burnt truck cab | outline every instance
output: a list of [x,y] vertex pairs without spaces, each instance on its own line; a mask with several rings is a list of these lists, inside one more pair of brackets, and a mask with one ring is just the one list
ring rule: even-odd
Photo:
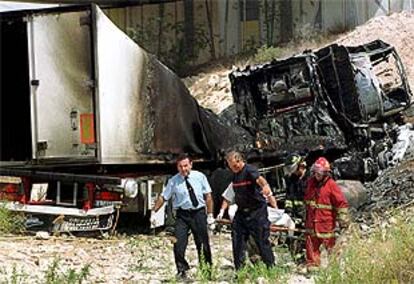
[[371,180],[376,177],[379,170],[395,164],[396,156],[403,155],[401,147],[397,147],[397,141],[407,139],[401,136],[404,126],[403,111],[411,107],[412,103],[412,94],[401,59],[394,47],[380,40],[376,40],[359,46],[347,46],[336,44],[330,45],[315,52],[323,86],[326,90],[326,100],[332,117],[343,131],[347,139],[349,147],[348,154],[335,161],[338,177],[366,180]]
[[390,124],[397,121],[402,111],[410,107],[412,96],[403,65],[394,47],[380,40],[359,46],[351,47],[336,44],[330,45],[314,52],[308,51],[286,59],[272,61],[263,65],[249,66],[243,70],[235,70],[229,75],[232,86],[232,92],[237,114],[238,123],[255,135],[258,148],[271,149],[278,151],[291,150],[311,150],[319,147],[330,148],[346,148],[351,144],[357,145],[359,135],[369,139],[378,132],[384,123]]
[[249,67],[241,71],[237,69],[230,74],[233,98],[236,108],[238,122],[256,136],[256,147],[265,151],[269,151],[283,155],[288,152],[297,151],[312,151],[320,149],[342,149],[346,147],[344,134],[329,114],[323,87],[319,78],[316,57],[313,53],[306,53],[281,60],[274,60],[267,64]]

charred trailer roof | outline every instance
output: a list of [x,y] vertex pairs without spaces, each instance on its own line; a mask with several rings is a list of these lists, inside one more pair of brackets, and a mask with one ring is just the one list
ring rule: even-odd
[[317,62],[321,75],[322,82],[327,92],[332,108],[338,115],[338,122],[345,131],[352,131],[354,126],[384,121],[388,118],[393,116],[409,106],[412,96],[402,63],[394,47],[380,40],[377,40],[363,45],[352,47],[334,44],[321,49],[316,52]]
[[267,64],[248,67],[242,71],[236,70],[229,75],[232,86],[232,92],[238,117],[239,123],[256,136],[256,148],[281,154],[293,151],[313,151],[317,149],[342,149],[346,148],[344,135],[337,125],[329,116],[322,94],[323,90],[316,69],[316,58],[311,52],[282,60],[274,60]]

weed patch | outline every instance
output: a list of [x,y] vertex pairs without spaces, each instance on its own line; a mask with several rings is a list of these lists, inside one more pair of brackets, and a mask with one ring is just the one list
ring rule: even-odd
[[285,283],[287,282],[290,270],[286,267],[279,266],[277,265],[269,269],[264,263],[260,262],[253,265],[246,265],[236,273],[236,278],[235,282],[240,283],[250,283],[254,282],[267,283]]
[[55,259],[49,266],[45,272],[45,283],[50,284],[56,284],[65,283],[70,284],[81,283],[86,280],[90,273],[90,265],[86,265],[78,271],[74,269],[69,269],[63,272],[60,266],[60,259]]

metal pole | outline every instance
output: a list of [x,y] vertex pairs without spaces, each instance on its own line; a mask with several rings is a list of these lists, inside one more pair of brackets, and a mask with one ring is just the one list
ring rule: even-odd
[[391,13],[391,0],[388,0],[388,15],[392,14]]
[[56,204],[58,204],[58,206],[61,202],[61,185],[60,181],[57,181],[57,187],[56,200]]

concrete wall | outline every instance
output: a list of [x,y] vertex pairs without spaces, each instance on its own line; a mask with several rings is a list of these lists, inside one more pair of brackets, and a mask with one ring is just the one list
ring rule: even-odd
[[335,31],[343,29],[351,29],[368,21],[370,18],[378,16],[387,15],[405,10],[409,10],[414,8],[414,0],[375,0],[371,1],[365,0],[331,0],[331,1],[322,1],[323,11],[323,29],[326,31]]
[[[204,41],[205,45],[198,54],[198,59],[191,63],[197,64],[209,61],[213,55],[217,57],[235,54],[250,48],[254,45],[259,46],[266,44],[278,45],[286,34],[286,23],[281,23],[283,17],[281,9],[281,2],[287,0],[258,0],[248,4],[249,0],[193,0],[193,28],[196,39],[193,45],[198,49],[197,43]],[[290,0],[290,4],[292,17],[291,28],[294,37],[304,37],[308,34],[321,32],[338,32],[353,28],[364,23],[372,17],[408,10],[414,8],[414,0]],[[143,33],[153,38],[145,43],[145,48],[157,55],[174,46],[178,46],[183,37],[184,9],[184,1],[190,0],[178,0],[174,2],[161,4],[148,4],[139,6],[105,10],[109,17],[122,29],[131,34],[132,30]],[[212,21],[212,30],[214,41],[214,52],[211,51],[211,43],[207,42],[211,39],[209,26],[207,20],[206,2],[209,3]],[[244,7],[250,7],[257,5],[259,12],[257,19],[247,19]]]

